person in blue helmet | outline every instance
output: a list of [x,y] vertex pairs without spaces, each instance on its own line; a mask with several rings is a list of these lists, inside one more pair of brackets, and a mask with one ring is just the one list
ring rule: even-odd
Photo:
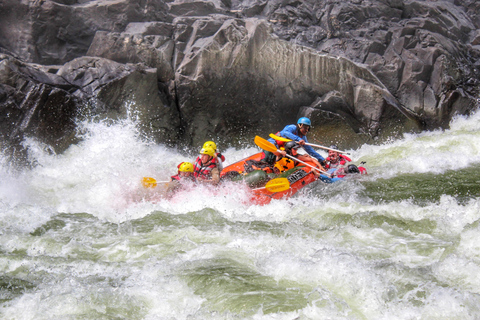
[[[302,146],[307,153],[314,158],[315,158],[322,164],[324,163],[325,159],[310,146],[306,145],[308,141],[306,136],[311,126],[311,122],[309,118],[305,117],[298,118],[297,125],[293,124],[285,126],[284,129],[275,135],[295,141],[301,146]],[[264,151],[265,156],[262,160],[268,163],[274,163],[277,159],[276,155],[268,151]],[[276,140],[271,138],[267,140],[275,144],[279,150],[287,142]]]

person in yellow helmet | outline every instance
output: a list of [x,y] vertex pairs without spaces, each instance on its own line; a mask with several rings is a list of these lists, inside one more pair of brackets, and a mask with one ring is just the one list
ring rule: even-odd
[[171,177],[170,181],[167,185],[167,195],[171,195],[180,188],[182,187],[185,182],[194,182],[195,178],[193,172],[193,164],[189,162],[182,162],[177,166],[178,170],[177,174]]
[[177,174],[173,176],[171,176],[171,181],[178,180],[176,181],[188,180],[193,181],[194,179],[193,168],[193,164],[189,162],[182,162],[177,166],[178,170]]
[[215,142],[211,141],[206,141],[203,145],[202,149],[203,148],[207,148],[208,147],[212,148],[215,152],[214,158],[217,163],[217,166],[220,173],[223,169],[223,163],[225,160],[225,158],[221,153],[217,152],[217,146]]
[[220,172],[218,168],[217,163],[215,156],[215,150],[211,147],[206,147],[201,149],[200,154],[197,158],[194,165],[194,176],[198,182],[206,183],[210,183],[214,185],[218,184],[220,180]]

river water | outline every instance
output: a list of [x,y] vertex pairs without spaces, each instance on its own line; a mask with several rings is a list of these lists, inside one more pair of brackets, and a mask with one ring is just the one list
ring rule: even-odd
[[[249,205],[245,188],[231,183],[214,190],[200,187],[181,191],[168,199],[161,197],[160,189],[143,189],[139,181],[146,175],[163,181],[175,173],[177,163],[188,160],[184,152],[142,141],[132,122],[113,125],[102,123],[83,123],[82,142],[55,156],[33,141],[24,141],[36,166],[29,170],[16,170],[0,157],[0,319],[11,319],[480,319],[480,114],[454,119],[449,130],[406,135],[402,138],[379,145],[364,145],[350,153],[356,164],[365,161],[369,174],[334,184],[314,183],[292,198],[277,200],[265,206]],[[228,164],[259,151],[253,144],[244,148],[222,150]]]

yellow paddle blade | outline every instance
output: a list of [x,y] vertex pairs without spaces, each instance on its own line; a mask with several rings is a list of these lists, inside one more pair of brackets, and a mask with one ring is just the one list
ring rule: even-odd
[[143,177],[142,182],[143,187],[148,188],[155,188],[157,186],[157,182],[154,178],[148,177]]
[[258,136],[256,136],[254,140],[255,144],[261,148],[262,149],[273,153],[277,151],[277,149],[275,145],[265,139],[262,138]]
[[271,192],[279,192],[287,190],[290,188],[290,184],[287,178],[277,178],[269,181],[265,186],[266,189]]
[[280,136],[278,136],[274,134],[270,134],[269,136],[274,139],[279,141],[288,142],[293,140],[290,139],[284,138]]

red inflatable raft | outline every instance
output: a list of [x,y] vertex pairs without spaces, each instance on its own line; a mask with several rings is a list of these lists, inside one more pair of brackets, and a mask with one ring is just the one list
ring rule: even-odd
[[[276,192],[269,191],[267,188],[262,188],[262,186],[257,186],[251,189],[252,196],[251,199],[252,203],[262,205],[270,203],[272,199],[278,199],[292,196],[305,186],[317,180],[312,168],[301,164],[300,165],[283,173],[276,175],[274,175],[270,178],[287,178],[291,188],[282,191]],[[260,152],[230,165],[224,168],[221,173],[221,177],[225,178],[232,175],[239,176],[237,175],[244,176],[248,174],[247,169],[250,164],[246,162],[250,160],[258,161],[263,158],[264,154]],[[311,165],[315,166],[314,162],[305,162]]]

